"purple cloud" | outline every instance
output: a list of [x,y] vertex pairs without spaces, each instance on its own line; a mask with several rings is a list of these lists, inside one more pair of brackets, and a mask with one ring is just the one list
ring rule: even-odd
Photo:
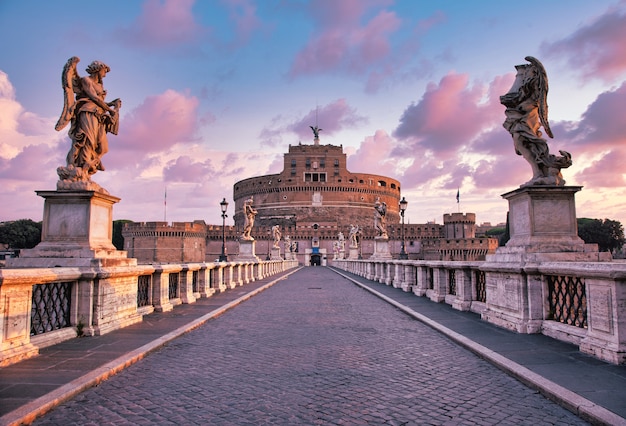
[[598,78],[608,81],[613,81],[626,71],[626,25],[626,10],[623,2],[611,8],[604,14],[589,24],[579,29],[566,38],[550,43],[545,43],[542,47],[543,52],[549,56],[564,58],[572,70],[579,70],[582,79]]

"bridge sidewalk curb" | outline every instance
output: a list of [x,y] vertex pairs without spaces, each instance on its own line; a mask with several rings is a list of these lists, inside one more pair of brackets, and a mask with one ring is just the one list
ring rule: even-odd
[[538,391],[546,397],[593,424],[616,426],[626,426],[626,419],[587,399],[537,374],[525,367],[511,360],[484,346],[477,343],[398,302],[334,268],[330,268],[334,272],[399,309],[412,317],[434,329],[517,379],[526,385]]
[[14,426],[32,423],[35,419],[84,391],[99,384],[103,381],[127,368],[176,338],[196,328],[265,290],[302,268],[298,267],[289,271],[259,288],[255,289],[236,299],[154,340],[107,363],[43,396],[36,399],[0,417],[0,426]]

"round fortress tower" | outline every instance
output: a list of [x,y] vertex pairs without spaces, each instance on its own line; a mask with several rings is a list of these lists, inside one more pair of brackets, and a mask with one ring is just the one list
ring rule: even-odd
[[234,219],[236,227],[242,227],[245,221],[243,214],[243,202],[252,197],[254,207],[258,212],[254,225],[265,226],[279,225],[284,228],[308,227],[317,225],[326,228],[336,228],[337,232],[347,233],[351,224],[358,225],[364,228],[373,228],[374,204],[378,198],[387,204],[387,224],[399,223],[400,182],[387,176],[364,173],[354,173],[347,170],[346,159],[342,146],[320,145],[317,136],[313,144],[290,145],[288,153],[284,154],[284,167],[281,173],[248,178],[235,183],[233,198],[235,202],[235,212]]

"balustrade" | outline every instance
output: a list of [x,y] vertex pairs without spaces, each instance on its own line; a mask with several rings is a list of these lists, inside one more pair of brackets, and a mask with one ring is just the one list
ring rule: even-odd
[[37,354],[39,349],[81,335],[98,335],[142,321],[143,316],[153,312],[171,310],[175,304],[195,302],[198,297],[205,297],[299,266],[297,261],[261,261],[257,263],[249,262],[231,262],[141,265],[119,268],[40,268],[0,269],[0,315],[2,320],[0,334],[0,366],[5,366]]
[[426,297],[435,302],[444,302],[459,310],[470,311],[480,314],[482,319],[521,333],[542,333],[554,338],[578,345],[581,351],[615,364],[626,364],[626,263],[614,262],[548,262],[536,264],[494,266],[481,262],[398,260],[343,260],[333,260],[333,266],[370,280],[400,288],[421,297]]

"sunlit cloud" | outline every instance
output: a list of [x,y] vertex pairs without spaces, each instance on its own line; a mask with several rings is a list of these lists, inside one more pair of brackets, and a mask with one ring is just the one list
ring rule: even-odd
[[318,27],[306,45],[296,56],[289,72],[289,77],[294,78],[303,75],[342,70],[349,73],[362,74],[371,66],[389,55],[391,48],[389,38],[399,27],[401,22],[394,12],[380,10],[370,19],[363,17],[374,7],[384,6],[390,2],[381,2],[352,0],[339,2],[335,1],[325,0],[311,3],[309,12]]
[[368,118],[358,114],[357,109],[349,105],[345,99],[339,99],[324,106],[311,110],[301,118],[289,119],[283,116],[278,116],[273,118],[271,123],[261,131],[260,136],[263,144],[269,146],[276,146],[282,142],[282,134],[294,134],[301,138],[309,143],[313,140],[313,134],[310,127],[315,126],[319,123],[324,123],[320,132],[320,139],[323,139],[324,135],[331,135],[346,129],[351,129],[368,122]]
[[193,14],[192,10],[195,0],[145,0],[142,6],[142,12],[132,24],[115,32],[117,38],[125,44],[154,49],[169,46],[182,45],[195,42],[208,31],[199,24]]
[[584,80],[598,78],[609,81],[613,81],[626,73],[626,27],[626,12],[623,7],[615,7],[609,9],[606,13],[561,40],[545,43],[542,48],[546,55],[562,58],[566,60],[572,71],[578,72]]

